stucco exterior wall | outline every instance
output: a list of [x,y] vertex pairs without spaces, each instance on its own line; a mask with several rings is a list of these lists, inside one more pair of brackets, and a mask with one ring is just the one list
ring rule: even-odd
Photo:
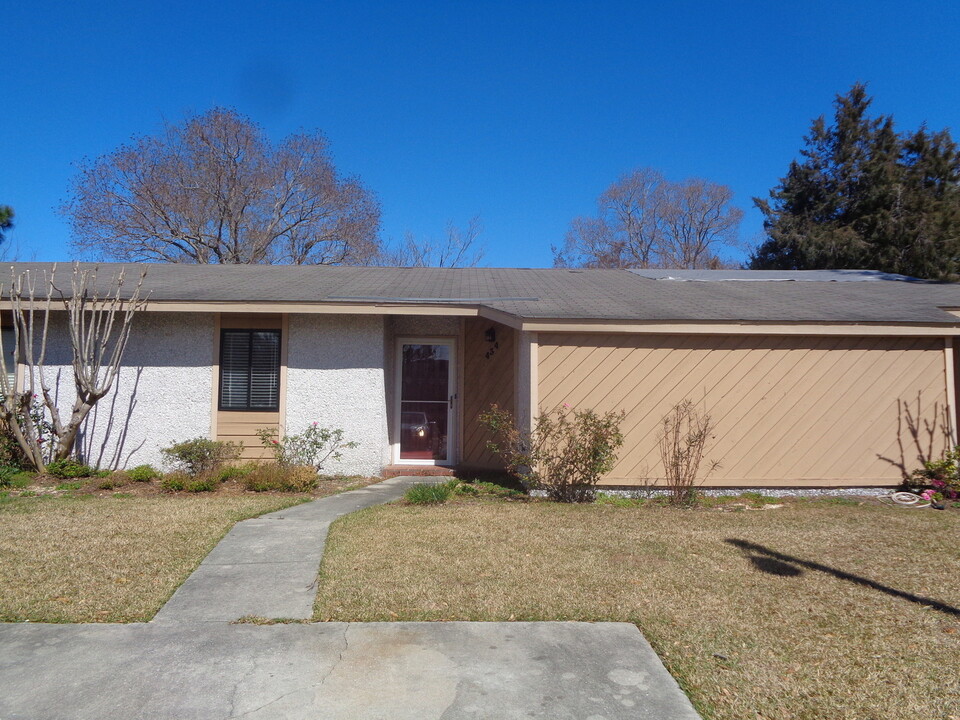
[[345,440],[358,442],[360,447],[344,450],[342,461],[328,461],[323,470],[328,473],[378,475],[389,459],[384,377],[384,320],[382,316],[352,315],[289,315],[285,429],[288,434],[299,433],[314,421],[325,427],[344,429]]
[[[213,318],[211,314],[142,312],[136,316],[124,359],[114,390],[98,402],[82,427],[77,443],[77,451],[85,461],[100,468],[127,468],[146,462],[160,468],[162,464],[161,448],[186,439],[209,436],[211,423],[213,338]],[[46,372],[51,384],[57,388],[57,402],[65,422],[69,417],[75,395],[65,314],[58,312],[51,322]]]
[[706,448],[703,470],[713,460],[721,464],[705,482],[706,486],[765,487],[893,486],[921,463],[919,456],[938,457],[949,441],[951,408],[944,338],[932,337],[677,336],[568,333],[538,335],[538,401],[541,412],[563,403],[599,411],[624,410],[627,415],[621,427],[626,439],[606,483],[631,485],[662,481],[664,474],[656,438],[663,418],[677,402],[687,398],[709,413],[715,424]]

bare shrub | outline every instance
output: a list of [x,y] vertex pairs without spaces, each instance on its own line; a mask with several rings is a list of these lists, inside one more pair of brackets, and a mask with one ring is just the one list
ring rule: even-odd
[[[665,473],[670,500],[673,504],[690,505],[696,501],[696,490],[698,476],[703,459],[705,447],[713,428],[712,417],[699,409],[690,399],[684,399],[672,408],[670,412],[663,417],[658,435],[658,442]],[[719,466],[720,463],[712,462],[703,479]]]
[[596,494],[596,486],[602,476],[614,468],[617,449],[624,443],[619,428],[625,413],[612,411],[601,415],[592,410],[575,410],[564,404],[550,412],[541,414],[535,420],[532,432],[519,429],[511,413],[494,405],[479,416],[480,422],[492,430],[498,440],[488,443],[488,448],[503,458],[509,472],[517,476],[527,490],[543,490],[552,499],[562,502],[591,502]]

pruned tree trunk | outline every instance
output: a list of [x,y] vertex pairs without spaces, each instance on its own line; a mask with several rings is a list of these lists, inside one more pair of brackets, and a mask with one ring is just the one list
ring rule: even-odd
[[[142,271],[132,291],[124,294],[125,277],[122,269],[104,288],[97,285],[98,268],[82,269],[76,263],[72,268],[70,291],[66,294],[55,284],[56,266],[41,275],[28,270],[18,274],[12,269],[9,291],[0,293],[9,299],[13,319],[14,341],[13,368],[0,339],[0,389],[3,395],[0,416],[6,423],[28,462],[41,472],[45,471],[47,461],[68,458],[73,451],[78,432],[92,408],[114,385],[129,337],[134,316],[147,302],[142,292],[146,270]],[[51,314],[63,305],[71,349],[75,398],[69,419],[64,423],[45,366]],[[18,373],[23,379],[18,389]]]

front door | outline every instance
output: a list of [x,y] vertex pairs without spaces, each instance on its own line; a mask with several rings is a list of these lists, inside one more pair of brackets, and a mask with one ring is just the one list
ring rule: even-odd
[[454,425],[455,378],[454,341],[433,339],[401,339],[398,343],[398,420],[399,442],[395,444],[395,460],[401,463],[420,464],[452,464]]

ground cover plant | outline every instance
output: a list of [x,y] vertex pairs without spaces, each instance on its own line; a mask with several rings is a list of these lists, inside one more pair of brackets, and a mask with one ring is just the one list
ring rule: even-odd
[[0,621],[69,622],[121,622],[148,621],[236,521],[296,504],[302,500],[292,496],[250,495],[122,497],[85,495],[39,495],[24,497],[3,496],[0,500]]
[[356,621],[435,620],[619,620],[637,624],[707,720],[754,718],[803,719],[958,718],[960,653],[960,553],[955,540],[960,529],[960,512],[891,508],[871,499],[855,499],[842,503],[746,497],[723,501],[712,499],[706,507],[679,509],[651,501],[573,505],[539,501],[505,502],[453,493],[445,504],[379,506],[339,519],[330,529],[314,615],[319,620]]

